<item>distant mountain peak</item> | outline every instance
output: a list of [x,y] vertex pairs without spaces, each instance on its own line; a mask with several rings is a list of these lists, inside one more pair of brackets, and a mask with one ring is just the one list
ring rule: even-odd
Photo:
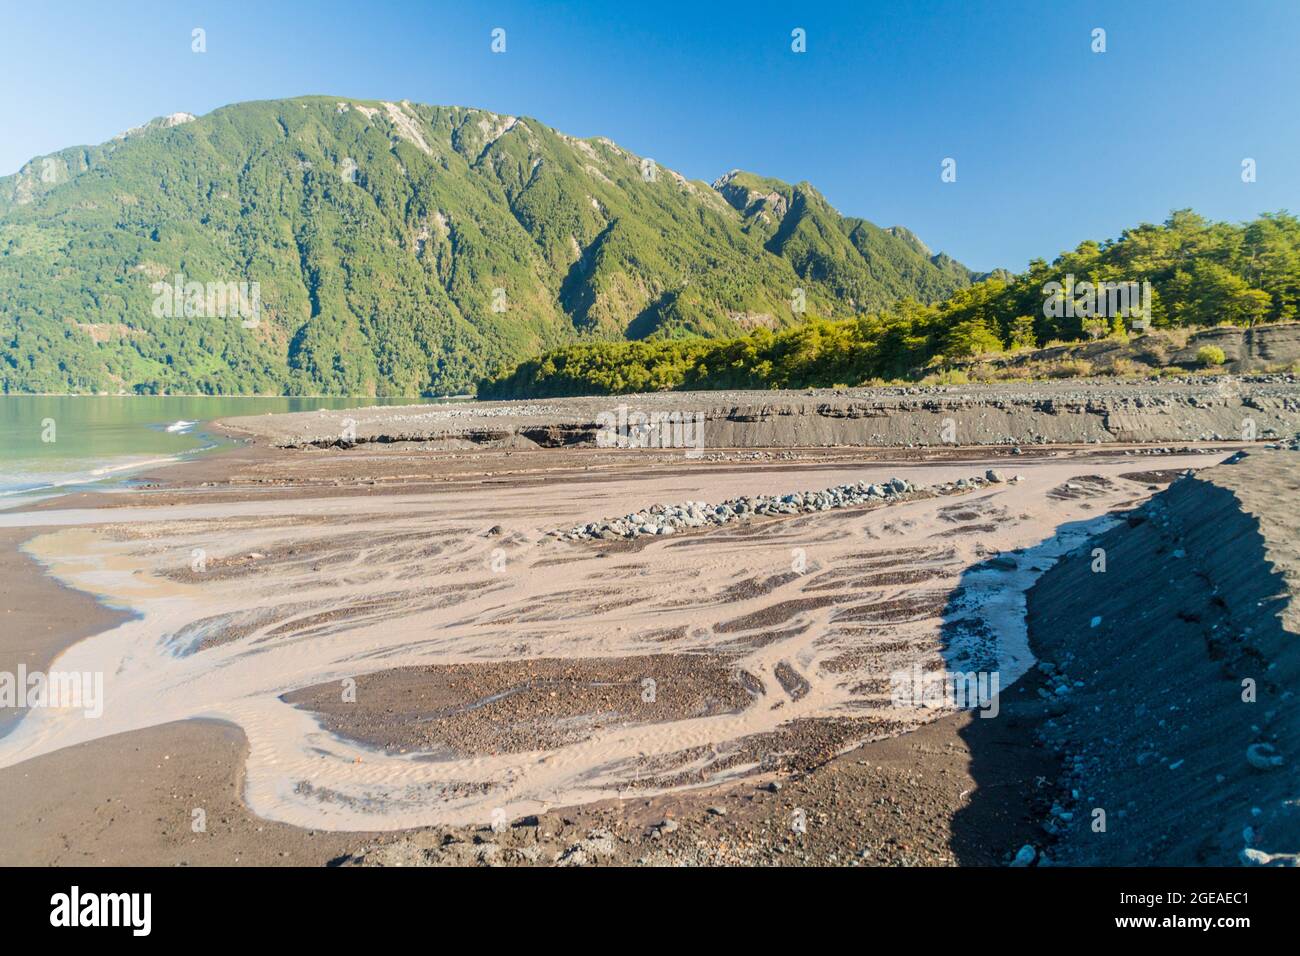
[[758,217],[774,225],[779,224],[789,210],[792,187],[780,181],[759,176],[735,168],[713,182],[711,187],[745,218]]
[[908,243],[920,253],[928,258],[934,255],[928,246],[923,242],[910,230],[902,226],[895,225],[884,229],[887,233]]
[[[879,309],[904,296],[934,302],[969,283],[969,274],[956,263],[939,268],[900,235],[837,213],[813,187],[732,169],[709,187],[602,137],[575,138],[529,118],[469,107],[325,96],[226,105],[200,117],[181,112],[155,119],[99,146],[72,148],[34,160],[0,186],[0,330],[25,356],[0,367],[0,388],[29,390],[419,394],[464,391],[492,367],[588,337],[734,336],[758,321],[779,329],[814,315],[839,317]],[[261,315],[251,328],[225,317],[154,315],[152,285],[183,272],[188,283],[259,284]],[[93,326],[126,330],[101,342],[82,331]]]
[[187,112],[177,112],[164,116],[155,118],[142,125],[128,129],[114,137],[114,141],[121,141],[154,130],[172,128],[196,121],[197,117]]

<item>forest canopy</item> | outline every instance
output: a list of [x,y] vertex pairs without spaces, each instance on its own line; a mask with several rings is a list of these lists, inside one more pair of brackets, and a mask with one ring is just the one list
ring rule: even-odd
[[1021,275],[997,275],[959,290],[938,304],[926,305],[909,298],[860,317],[835,321],[812,315],[801,325],[776,331],[760,328],[743,336],[714,340],[696,338],[642,342],[603,342],[564,346],[483,379],[477,392],[481,398],[517,398],[675,389],[830,387],[918,377],[935,368],[983,354],[1132,332],[1132,321],[1120,316],[1098,317],[1045,308],[1050,283],[1150,283],[1150,315],[1144,317],[1152,328],[1187,328],[1295,320],[1300,299],[1300,221],[1285,211],[1261,216],[1243,225],[1210,222],[1189,210],[1179,210],[1160,225],[1143,224],[1106,243],[1087,241],[1052,262],[1033,260]]

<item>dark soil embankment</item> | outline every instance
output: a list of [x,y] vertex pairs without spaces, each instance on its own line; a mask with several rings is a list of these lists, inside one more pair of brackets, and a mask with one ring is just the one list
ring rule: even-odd
[[909,447],[1006,444],[1223,441],[1285,438],[1300,431],[1300,383],[1290,374],[1248,379],[1208,378],[1185,381],[1120,381],[1034,382],[944,387],[922,386],[791,391],[677,392],[516,402],[480,402],[423,406],[390,406],[231,418],[219,423],[232,432],[280,447],[329,448],[371,443],[428,443],[435,448],[539,448],[598,447],[602,440],[624,446],[701,451],[708,448]]
[[1028,595],[1028,630],[1045,684],[1040,700],[1039,742],[1061,758],[1061,776],[1046,788],[1054,804],[1048,812],[1045,856],[1057,863],[1088,865],[1228,865],[1240,863],[1294,863],[1300,846],[1300,717],[1296,697],[1300,682],[1300,609],[1295,597],[1300,581],[1300,454],[1262,450],[1178,481],[1119,525],[1046,573]]

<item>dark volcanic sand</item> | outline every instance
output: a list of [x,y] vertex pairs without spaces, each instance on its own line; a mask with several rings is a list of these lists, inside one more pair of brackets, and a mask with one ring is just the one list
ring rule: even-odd
[[982,719],[969,712],[943,718],[909,733],[869,743],[803,771],[750,778],[738,784],[648,798],[633,797],[560,810],[491,827],[430,828],[379,837],[359,845],[344,862],[350,865],[586,865],[981,866],[1006,864],[1011,849],[1044,839],[1041,827],[1053,794],[1049,782],[1060,770],[1055,757],[1032,745],[1031,730],[1039,711],[1032,702],[1036,680],[1005,695],[1000,719]]
[[[830,722],[805,739],[802,758],[781,771],[719,786],[648,798],[630,797],[545,813],[538,827],[518,826],[501,835],[479,827],[437,828],[378,835],[315,832],[258,820],[240,802],[244,742],[237,728],[198,721],[172,724],[83,744],[0,771],[0,863],[98,862],[151,863],[326,863],[346,853],[365,863],[562,862],[904,864],[1000,863],[1023,842],[1039,842],[1057,756],[1032,746],[1032,725],[1041,715],[1033,701],[1018,703],[1036,685],[1023,683],[1003,699],[1003,719],[985,720],[966,714],[943,718],[902,736],[870,742],[837,757],[843,738]],[[358,712],[329,707],[334,685],[298,692],[292,699],[321,713],[328,727],[381,748],[489,752],[522,747],[529,733],[580,734],[595,721],[640,721],[635,661],[585,659],[560,662],[505,662],[458,675],[453,668],[428,668],[418,681],[405,668],[359,679]],[[679,454],[642,455],[582,449],[501,453],[404,448],[269,453],[256,449],[158,472],[159,489],[142,491],[152,503],[290,498],[302,495],[377,498],[443,486],[454,495],[458,483],[522,485],[556,475],[576,475],[600,465],[649,479],[682,467]],[[15,659],[43,660],[79,635],[104,628],[108,613],[90,598],[58,588],[11,552],[5,584],[23,629],[0,647]],[[659,664],[677,669],[659,718],[743,705],[753,691],[716,656],[704,666],[686,656],[664,653]],[[805,449],[806,487],[819,487],[817,473],[862,452]],[[1008,451],[898,449],[899,460],[981,460]],[[785,459],[754,460],[742,454],[692,466],[741,473]],[[71,504],[117,507],[137,496],[89,494]],[[777,667],[781,685],[792,700],[806,692],[797,673]],[[192,834],[188,814],[198,805],[208,809],[208,833]],[[56,594],[69,618],[53,623],[47,606]],[[1017,463],[1062,451],[1034,448]],[[507,696],[473,709],[466,707],[495,693]],[[668,817],[680,826],[648,830]],[[776,750],[768,740],[755,753]],[[35,625],[50,625],[46,640]],[[895,613],[916,613],[911,603]]]
[[649,655],[631,658],[509,661],[393,669],[364,675],[356,680],[355,701],[344,701],[340,684],[319,685],[284,695],[284,700],[315,712],[330,731],[399,754],[411,751],[464,755],[553,749],[586,738],[595,729],[649,723],[738,711],[753,700],[740,671],[730,666],[726,657],[694,655]]
[[[102,739],[52,753],[0,771],[0,866],[323,865],[372,835],[307,830],[259,819],[240,800],[247,743],[238,727],[211,721],[185,721]],[[195,809],[205,812],[204,832],[194,832]]]

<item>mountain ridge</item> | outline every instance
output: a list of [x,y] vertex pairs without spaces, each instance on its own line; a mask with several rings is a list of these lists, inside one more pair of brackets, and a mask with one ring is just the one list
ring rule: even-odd
[[[747,213],[713,185],[686,177],[600,137],[574,138],[535,119],[464,107],[314,96],[231,104],[196,118],[182,112],[155,119],[98,146],[78,146],[37,157],[0,182],[0,323],[4,391],[435,394],[465,390],[485,371],[572,341],[735,335],[756,327],[784,328],[809,315],[847,317],[909,297],[930,303],[969,285],[976,275],[942,253],[934,254],[909,231],[840,215],[811,184],[761,179],[779,199]],[[250,329],[224,315],[157,316],[158,287],[178,276],[199,283],[257,283],[261,314]],[[717,181],[738,195],[751,181],[728,172]]]

